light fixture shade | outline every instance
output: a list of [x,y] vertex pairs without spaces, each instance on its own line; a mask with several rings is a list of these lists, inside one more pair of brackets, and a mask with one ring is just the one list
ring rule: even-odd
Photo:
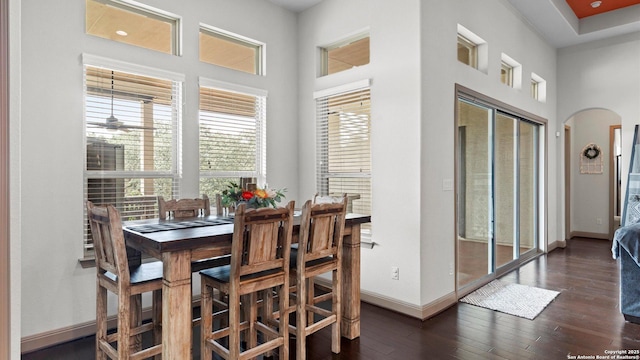
[[590,4],[592,8],[598,8],[602,3],[602,1],[595,1]]

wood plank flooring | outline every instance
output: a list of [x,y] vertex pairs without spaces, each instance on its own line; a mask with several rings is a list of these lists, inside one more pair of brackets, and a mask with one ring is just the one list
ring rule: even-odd
[[[351,341],[343,339],[341,353],[332,355],[330,349],[330,336],[328,328],[308,337],[307,358],[311,360],[340,359],[392,360],[421,359],[563,359],[581,355],[591,359],[612,350],[640,350],[640,325],[625,322],[618,309],[618,295],[619,277],[617,263],[611,258],[610,241],[579,238],[570,240],[566,249],[557,249],[546,256],[542,256],[503,276],[501,280],[560,291],[560,295],[533,321],[463,303],[459,303],[431,319],[422,321],[363,303],[362,308],[361,338]],[[24,355],[23,360],[94,359],[94,338],[90,337]],[[291,342],[292,360],[295,356],[295,342]],[[198,349],[195,343],[194,359],[198,359]],[[195,338],[199,335],[196,329]]]

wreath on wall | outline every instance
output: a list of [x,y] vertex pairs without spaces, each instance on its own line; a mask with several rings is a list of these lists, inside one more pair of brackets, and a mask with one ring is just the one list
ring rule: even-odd
[[591,160],[597,158],[600,154],[600,150],[598,146],[594,144],[589,144],[588,146],[584,148],[583,152],[583,156]]
[[590,143],[583,147],[580,153],[580,173],[587,174],[603,174],[603,157],[599,155],[601,155],[601,149],[596,143]]

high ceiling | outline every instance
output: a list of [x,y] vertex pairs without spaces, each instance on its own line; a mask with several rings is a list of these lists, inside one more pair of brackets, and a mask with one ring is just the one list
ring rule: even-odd
[[[640,31],[640,0],[602,0],[599,7],[593,8],[590,4],[597,0],[501,0],[510,3],[553,47],[560,48],[586,42]],[[295,12],[300,12],[318,4],[323,0],[268,0],[274,3]]]

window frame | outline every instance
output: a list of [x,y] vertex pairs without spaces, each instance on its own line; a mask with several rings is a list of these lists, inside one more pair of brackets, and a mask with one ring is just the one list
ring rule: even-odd
[[[181,131],[182,123],[182,103],[185,75],[124,62],[83,53],[83,76],[85,84],[83,90],[84,115],[82,124],[83,128],[83,151],[84,155],[83,168],[83,227],[84,231],[83,242],[83,261],[91,261],[94,257],[93,245],[88,232],[88,226],[86,210],[86,202],[89,196],[87,187],[90,179],[121,179],[125,182],[128,178],[143,181],[149,179],[171,179],[171,192],[173,197],[179,197],[182,185]],[[88,67],[104,71],[113,71],[133,76],[141,76],[171,83],[171,91],[170,113],[171,135],[170,133],[171,148],[170,152],[171,156],[170,167],[165,170],[125,170],[88,170],[87,158],[88,146],[91,142],[87,135],[90,130],[87,117],[87,112],[93,105],[88,105],[89,98],[88,94],[89,86],[86,79]],[[141,195],[149,206],[153,208],[154,213],[148,215],[157,217],[157,208],[156,204],[157,192],[152,195]],[[143,164],[144,158],[138,158]],[[123,219],[127,213],[123,213]],[[117,145],[115,142],[110,145]]]

